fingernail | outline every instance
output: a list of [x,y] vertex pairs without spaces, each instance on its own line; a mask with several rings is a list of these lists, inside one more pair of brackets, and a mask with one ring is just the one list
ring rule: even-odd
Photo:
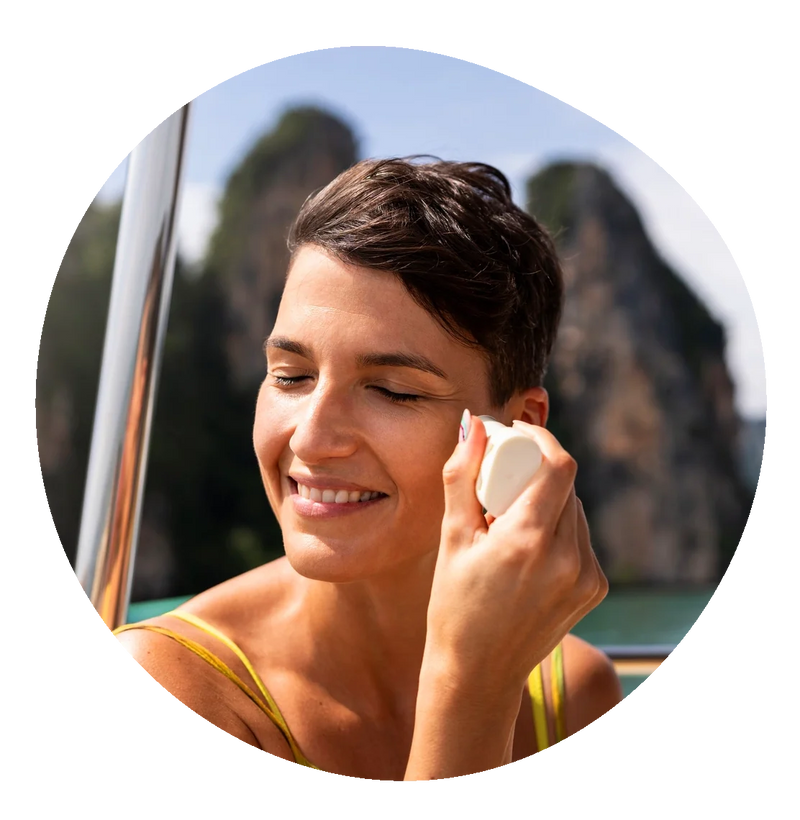
[[469,434],[471,423],[471,414],[469,410],[465,409],[462,415],[459,434],[459,441],[462,442],[466,440]]

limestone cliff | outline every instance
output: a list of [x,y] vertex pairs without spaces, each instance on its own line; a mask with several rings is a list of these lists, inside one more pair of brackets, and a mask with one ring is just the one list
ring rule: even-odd
[[555,234],[566,277],[566,309],[546,381],[552,397],[551,426],[579,463],[578,490],[588,513],[594,544],[611,581],[706,583],[718,580],[739,540],[753,498],[741,478],[737,459],[740,422],[735,411],[732,383],[724,359],[724,331],[693,293],[659,257],[650,242],[635,209],[604,172],[590,164],[552,164],[528,182],[528,206]]
[[229,322],[225,345],[235,387],[247,389],[263,379],[265,366],[262,345],[274,322],[283,287],[288,260],[286,238],[291,224],[306,198],[327,183],[357,160],[357,149],[351,130],[335,116],[313,108],[301,108],[288,111],[274,129],[257,142],[231,176],[221,205],[220,224],[212,239],[207,265],[208,274],[219,277],[223,285]]

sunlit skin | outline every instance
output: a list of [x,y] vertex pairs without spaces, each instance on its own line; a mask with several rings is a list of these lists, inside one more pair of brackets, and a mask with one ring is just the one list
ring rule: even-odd
[[[382,779],[449,775],[437,760],[439,753],[420,731],[418,693],[421,678],[435,679],[422,662],[430,653],[429,603],[445,513],[443,470],[457,445],[460,419],[465,408],[510,423],[516,418],[535,426],[547,422],[547,394],[541,387],[521,392],[503,407],[491,406],[486,362],[477,351],[457,343],[390,273],[346,265],[314,247],[302,247],[293,259],[275,325],[265,346],[265,378],[258,395],[252,439],[266,494],[281,527],[287,556],[201,594],[183,607],[216,625],[241,646],[261,674],[304,753],[320,767],[333,772]],[[159,682],[202,716],[249,743],[291,760],[289,749],[275,727],[208,665],[154,633],[128,632],[120,639]],[[564,642],[569,693],[566,717],[569,734],[588,724],[619,700],[619,685],[602,654],[569,635]],[[495,757],[453,764],[474,772],[536,751],[529,701],[523,685],[513,679],[511,693],[484,687],[484,702],[466,692],[454,709],[469,707],[470,717],[485,711],[489,732],[496,715],[512,721],[513,755],[510,736],[497,739],[502,747]],[[344,484],[349,491],[379,491],[380,499],[341,508],[300,499],[293,477],[313,483]],[[220,646],[187,625],[186,634],[217,652]],[[462,595],[457,605],[466,618],[476,618]],[[394,402],[388,392],[421,398]],[[398,355],[424,368],[400,365]],[[567,505],[576,516],[573,490]],[[410,753],[418,763],[407,772]],[[466,745],[453,735],[452,748]],[[433,687],[427,686],[428,697],[437,700]],[[434,737],[443,734],[429,721]],[[166,618],[153,621],[174,628]],[[459,565],[452,562],[454,583]]]
[[[514,410],[492,407],[488,401],[488,380],[483,357],[453,340],[428,313],[416,304],[397,278],[388,273],[345,266],[313,248],[302,248],[292,266],[273,331],[265,347],[269,373],[259,392],[254,429],[254,443],[267,495],[283,531],[286,552],[294,569],[308,577],[334,582],[367,579],[419,565],[429,574],[439,541],[444,505],[441,471],[456,443],[463,408],[499,416]],[[308,518],[296,514],[289,474],[342,481],[387,495],[350,515],[330,519]],[[359,356],[398,353],[429,360],[444,376],[409,367],[358,365]],[[546,412],[546,394],[540,388],[527,397],[527,415],[541,423]],[[306,348],[307,356],[279,348],[288,341]],[[383,392],[420,397],[398,403]],[[279,384],[282,379],[296,379],[292,385]]]

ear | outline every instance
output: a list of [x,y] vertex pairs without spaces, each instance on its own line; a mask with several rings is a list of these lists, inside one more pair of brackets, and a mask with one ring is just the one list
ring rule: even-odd
[[545,428],[549,413],[549,397],[547,391],[542,387],[535,387],[524,391],[512,400],[513,411],[513,418],[521,420]]

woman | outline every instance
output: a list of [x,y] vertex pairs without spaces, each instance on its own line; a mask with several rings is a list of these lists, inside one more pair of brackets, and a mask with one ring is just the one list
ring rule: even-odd
[[[541,383],[560,317],[563,288],[554,246],[539,224],[512,203],[508,182],[498,170],[483,164],[387,160],[358,163],[305,203],[289,236],[291,259],[278,316],[265,348],[267,374],[259,393],[254,424],[254,446],[266,494],[283,532],[286,557],[221,584],[189,601],[179,611],[120,631],[120,639],[147,671],[182,702],[227,732],[274,755],[341,774],[378,779],[433,779],[482,771],[528,755],[590,723],[621,699],[619,682],[606,656],[567,633],[608,591],[591,547],[586,520],[574,490],[575,463],[545,428],[549,402]],[[479,414],[488,414],[535,439],[543,454],[542,467],[516,502],[497,520],[483,513],[474,488],[487,437]]]

